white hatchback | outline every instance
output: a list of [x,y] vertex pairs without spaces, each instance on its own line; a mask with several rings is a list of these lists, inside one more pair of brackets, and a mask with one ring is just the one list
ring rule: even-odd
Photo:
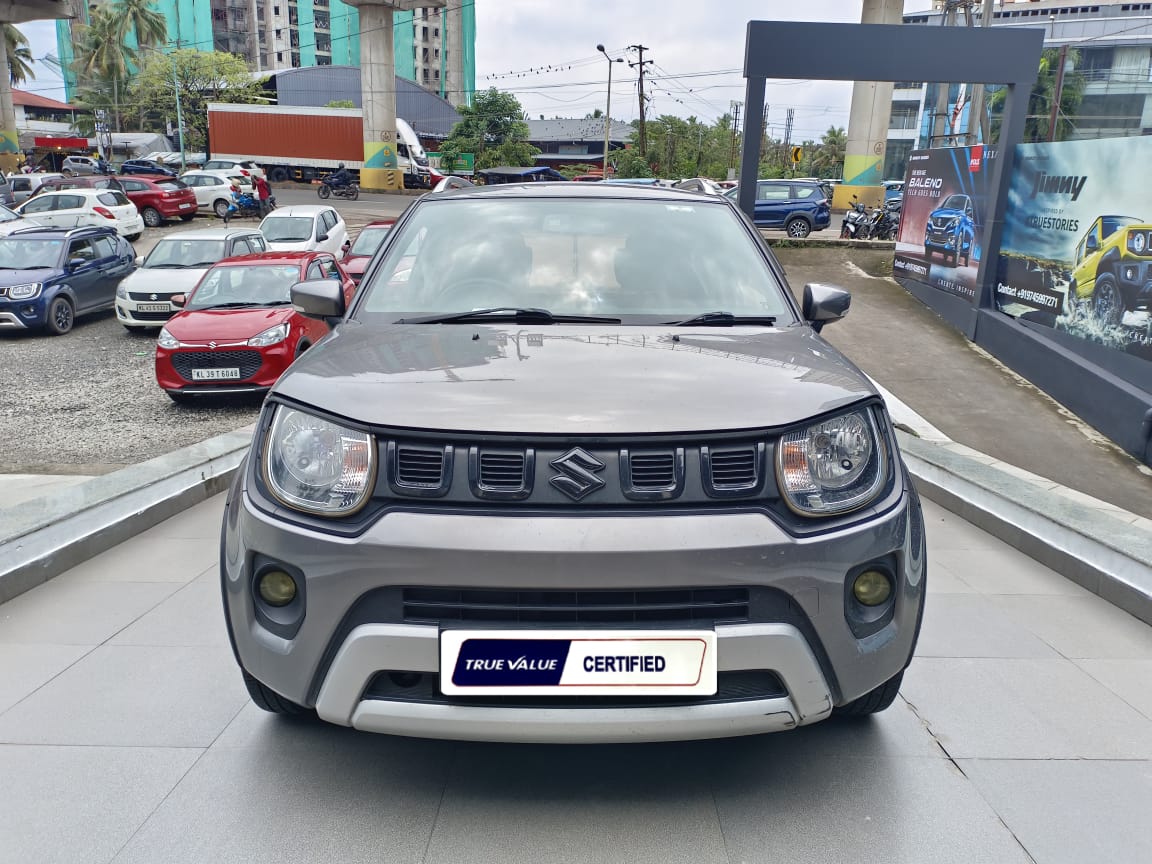
[[205,163],[203,170],[218,173],[225,173],[230,175],[241,174],[253,180],[257,177],[264,177],[265,173],[254,161],[247,159],[216,158]]
[[321,205],[294,205],[279,208],[264,218],[259,229],[264,235],[271,251],[325,251],[339,257],[349,241],[345,222],[334,208]]
[[39,224],[56,227],[68,228],[84,226],[113,227],[118,234],[131,242],[139,238],[144,230],[144,222],[135,205],[121,191],[110,189],[77,188],[65,190],[45,192],[30,199],[15,209],[20,215],[34,219]]
[[243,192],[252,193],[252,177],[225,171],[194,170],[184,173],[180,178],[195,194],[199,210],[212,212],[222,219],[227,213],[229,203],[232,199],[232,186],[238,186]]

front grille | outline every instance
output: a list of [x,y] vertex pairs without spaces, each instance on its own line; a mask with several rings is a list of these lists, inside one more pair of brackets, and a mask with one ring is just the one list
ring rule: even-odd
[[132,310],[130,314],[132,319],[138,321],[150,321],[163,322],[172,318],[175,313],[174,311],[164,312],[143,312],[136,310]]
[[524,479],[525,458],[523,453],[502,453],[486,452],[479,455],[479,478],[482,486],[499,491],[518,491],[524,487]]
[[397,450],[397,459],[396,474],[397,480],[401,485],[414,487],[437,488],[442,484],[444,472],[444,450],[439,448],[435,449],[401,446]]
[[247,379],[256,373],[262,364],[261,352],[254,350],[229,350],[227,351],[178,351],[171,355],[172,364],[178,374],[186,380],[192,381],[192,370],[199,369],[239,368],[240,380]]
[[456,622],[481,622],[507,624],[544,624],[557,625],[655,623],[681,623],[704,625],[747,621],[749,616],[749,593],[747,588],[714,588],[625,591],[525,591],[410,587],[403,589],[403,617],[405,622],[445,624]]
[[657,490],[671,487],[675,485],[675,454],[671,452],[665,453],[635,453],[630,456],[630,478],[632,487],[637,490]]
[[498,696],[445,696],[439,691],[439,675],[428,673],[383,671],[374,676],[364,694],[363,699],[405,702],[525,708],[665,707],[727,703],[785,697],[787,691],[777,674],[767,670],[739,670],[717,672],[717,694],[701,696],[647,696],[643,695],[609,696],[536,696],[520,695]]
[[749,448],[740,450],[713,452],[712,457],[712,484],[718,488],[746,487],[755,483],[757,475],[756,454],[754,450]]
[[174,293],[149,292],[147,293],[135,292],[128,292],[129,299],[140,302],[169,302]]

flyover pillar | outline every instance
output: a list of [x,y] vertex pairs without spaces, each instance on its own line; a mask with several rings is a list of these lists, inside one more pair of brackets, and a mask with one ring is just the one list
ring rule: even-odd
[[[843,186],[878,186],[883,179],[885,150],[890,119],[893,86],[891,82],[856,81],[853,89],[845,155]],[[864,0],[861,24],[902,24],[903,0]],[[856,47],[859,52],[866,53],[873,50],[871,46],[863,44]]]
[[397,115],[394,38],[394,13],[398,10],[443,6],[446,0],[346,0],[359,10],[361,84],[362,88],[364,158],[360,176],[362,189],[382,191],[402,191],[404,173],[398,169],[396,119]]
[[20,156],[19,139],[12,96],[11,82],[8,72],[8,56],[6,40],[0,37],[0,169],[6,174],[16,170]]

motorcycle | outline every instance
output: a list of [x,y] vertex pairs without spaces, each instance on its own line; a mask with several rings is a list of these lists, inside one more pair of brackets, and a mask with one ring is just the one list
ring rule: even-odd
[[853,196],[853,203],[843,219],[840,234],[841,239],[864,239],[869,217],[864,205]]
[[357,200],[359,195],[359,185],[351,181],[347,184],[333,184],[329,178],[324,178],[318,187],[317,192],[320,199],[328,199],[332,194],[339,198],[345,198],[351,200]]
[[898,221],[899,217],[899,210],[897,209],[895,218],[891,209],[886,205],[882,207],[875,207],[865,230],[865,236],[870,239],[890,241],[896,239]]
[[270,198],[265,201],[265,206],[262,210],[259,201],[255,195],[243,192],[234,192],[232,200],[223,218],[226,225],[233,216],[261,218],[276,207],[275,198]]

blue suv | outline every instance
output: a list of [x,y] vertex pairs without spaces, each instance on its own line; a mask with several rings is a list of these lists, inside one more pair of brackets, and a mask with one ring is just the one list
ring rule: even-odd
[[[757,181],[757,193],[754,210],[754,223],[759,228],[782,228],[791,237],[801,238],[828,227],[831,220],[831,208],[824,188],[818,182],[775,179]],[[734,188],[725,193],[733,202],[737,202],[738,190]]]
[[971,197],[965,194],[951,194],[929,216],[925,230],[924,254],[929,259],[934,251],[939,251],[944,255],[946,262],[950,259],[951,265],[955,266],[960,258],[964,258],[964,266],[968,266],[971,259],[975,233],[974,207]]
[[121,280],[135,270],[134,248],[111,228],[95,227],[73,228],[29,227],[0,238],[0,329],[45,329],[56,335],[67,333],[72,327],[76,316],[114,308],[116,288]]

